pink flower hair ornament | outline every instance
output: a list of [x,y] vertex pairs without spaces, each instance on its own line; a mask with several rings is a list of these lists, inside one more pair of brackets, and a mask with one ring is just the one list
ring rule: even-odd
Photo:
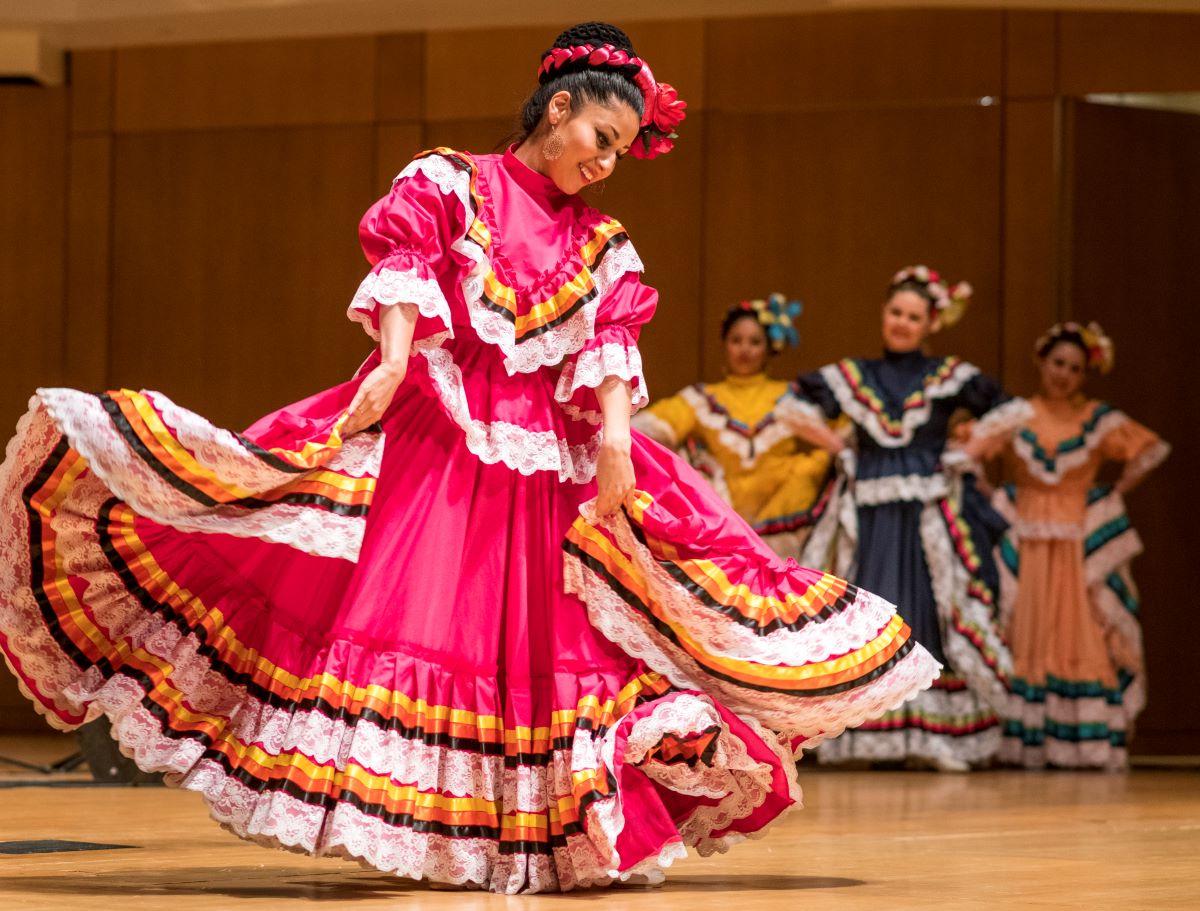
[[551,49],[543,58],[538,71],[539,81],[544,82],[568,65],[577,70],[585,66],[621,71],[629,74],[643,95],[644,109],[637,138],[630,148],[629,154],[636,158],[651,159],[672,150],[678,136],[676,129],[686,116],[686,102],[680,100],[674,87],[656,80],[650,68],[643,60],[609,44],[598,46],[586,44],[575,47]]

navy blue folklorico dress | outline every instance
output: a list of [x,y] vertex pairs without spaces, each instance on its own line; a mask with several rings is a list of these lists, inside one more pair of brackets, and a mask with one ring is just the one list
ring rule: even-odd
[[882,359],[846,359],[799,378],[779,408],[794,421],[820,423],[846,416],[853,424],[853,453],[842,459],[834,496],[804,549],[803,564],[828,568],[894,602],[920,642],[945,666],[940,680],[899,709],[823,745],[817,755],[824,761],[926,759],[980,763],[992,757],[1000,745],[999,711],[1004,707],[1011,657],[999,629],[997,603],[998,576],[991,549],[1006,526],[963,470],[965,460],[945,451],[953,415],[963,409],[976,419],[972,433],[989,436],[1010,431],[1028,416],[1028,402],[1006,396],[997,383],[958,357],[932,358],[918,352],[885,353]]

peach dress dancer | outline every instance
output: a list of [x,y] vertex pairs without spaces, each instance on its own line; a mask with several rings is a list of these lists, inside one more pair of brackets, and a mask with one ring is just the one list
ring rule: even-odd
[[1002,611],[1015,666],[1001,752],[1002,760],[1030,767],[1052,766],[1121,769],[1127,764],[1127,732],[1146,699],[1136,590],[1128,567],[1143,545],[1128,520],[1121,494],[1096,482],[1105,463],[1123,463],[1125,482],[1134,481],[1164,461],[1170,447],[1156,435],[1107,403],[1083,400],[1069,415],[1054,414],[1041,397],[1034,397],[1032,421],[1003,444],[1007,473],[1016,483],[995,493],[995,505],[1012,526],[999,547]]

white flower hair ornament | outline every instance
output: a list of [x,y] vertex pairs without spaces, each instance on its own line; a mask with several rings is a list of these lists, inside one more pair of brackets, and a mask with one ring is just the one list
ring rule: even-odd
[[973,293],[973,287],[964,280],[947,287],[938,272],[924,265],[907,266],[894,274],[889,291],[893,291],[907,283],[921,286],[924,292],[931,300],[932,306],[940,328],[947,328],[959,322],[965,313]]

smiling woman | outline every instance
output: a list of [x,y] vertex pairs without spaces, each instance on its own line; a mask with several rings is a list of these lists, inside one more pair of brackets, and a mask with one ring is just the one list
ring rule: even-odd
[[225,828],[257,843],[350,858],[398,875],[506,892],[561,890],[653,877],[690,847],[711,854],[761,831],[800,800],[792,748],[809,747],[895,707],[933,681],[938,667],[889,603],[838,578],[782,561],[678,457],[630,429],[631,413],[648,401],[637,337],[658,302],[624,227],[582,202],[576,190],[611,173],[620,152],[649,159],[670,150],[684,107],[613,27],[591,22],[564,33],[542,59],[527,137],[498,156],[439,149],[416,156],[360,221],[359,234],[370,268],[348,311],[380,345],[353,380],[269,415],[241,434],[220,429],[157,392],[40,390],[0,469],[0,649],[36,708],[65,730],[104,713],[126,753],[171,784],[200,792]]
[[[946,668],[934,687],[902,708],[845,735],[817,752],[822,761],[860,760],[911,761],[955,772],[988,762],[998,750],[1011,658],[995,619],[998,573],[990,551],[1004,524],[977,489],[962,452],[947,451],[952,415],[961,408],[977,417],[975,447],[1013,430],[1028,413],[1028,403],[1005,396],[998,384],[958,357],[931,358],[921,350],[930,335],[960,318],[972,291],[964,281],[947,287],[937,272],[922,265],[903,269],[892,278],[882,309],[882,359],[845,359],[799,379],[779,409],[799,435],[838,454],[839,478],[833,498],[807,541],[803,559],[841,573],[853,573],[854,581],[897,602],[916,637]],[[825,423],[843,415],[854,424],[850,443],[830,433]]]

